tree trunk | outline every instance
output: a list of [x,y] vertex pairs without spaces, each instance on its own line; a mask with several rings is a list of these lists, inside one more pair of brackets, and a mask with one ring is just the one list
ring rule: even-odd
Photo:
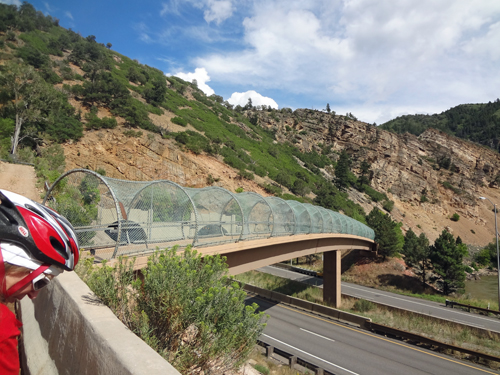
[[16,122],[14,136],[12,139],[12,146],[11,153],[12,155],[16,155],[18,145],[19,141],[20,132],[22,127],[23,119],[18,116],[20,115],[16,113]]

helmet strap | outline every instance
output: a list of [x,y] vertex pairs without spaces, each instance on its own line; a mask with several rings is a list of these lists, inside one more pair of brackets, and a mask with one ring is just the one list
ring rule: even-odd
[[39,268],[33,271],[27,276],[12,286],[7,290],[6,283],[6,277],[4,263],[2,253],[0,248],[0,280],[2,280],[2,293],[5,297],[9,297],[25,286],[42,273],[50,267],[50,265],[46,264],[41,265]]

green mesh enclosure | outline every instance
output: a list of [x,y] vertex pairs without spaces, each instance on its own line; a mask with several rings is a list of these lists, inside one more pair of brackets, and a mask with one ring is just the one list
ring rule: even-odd
[[375,235],[372,229],[357,221],[339,213],[321,207],[273,197],[263,197],[255,193],[248,192],[237,194],[218,187],[186,188],[168,180],[140,182],[123,180],[106,177],[86,169],[74,169],[63,174],[50,188],[43,202],[68,218],[75,228],[81,248],[89,250],[99,259],[110,259],[120,255],[135,255],[175,245],[201,247],[241,241],[299,234],[320,233],[338,233],[355,235],[373,240]]

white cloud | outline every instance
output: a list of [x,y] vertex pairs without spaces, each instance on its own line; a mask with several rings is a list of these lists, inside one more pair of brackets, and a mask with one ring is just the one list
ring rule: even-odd
[[250,90],[245,92],[234,92],[231,96],[227,101],[231,104],[236,106],[237,105],[244,106],[248,103],[248,99],[252,99],[252,105],[254,106],[263,105],[270,106],[273,108],[278,109],[278,104],[271,98],[263,96],[255,91],[254,90]]
[[385,116],[402,110],[428,112],[440,108],[444,110],[459,103],[488,101],[497,98],[500,84],[500,0],[477,0],[473,2],[449,0],[412,0],[395,2],[390,0],[318,0],[309,2],[288,0],[256,0],[252,10],[243,21],[244,35],[240,49],[201,56],[194,60],[195,65],[206,67],[213,80],[230,84],[250,86],[259,91],[266,87],[331,103],[337,100],[347,107],[365,109],[369,122],[389,120]]
[[180,13],[179,8],[181,4],[180,4],[179,0],[171,0],[167,3],[162,3],[162,8],[160,12],[160,16],[163,16],[170,13],[171,14],[179,15]]
[[209,96],[215,93],[213,89],[205,83],[210,81],[210,76],[205,68],[196,68],[194,73],[184,73],[180,72],[173,75],[178,77],[188,82],[193,82],[193,80],[196,80],[198,88],[202,90],[207,96]]
[[209,8],[204,11],[204,19],[209,23],[214,21],[219,24],[233,15],[233,6],[231,0],[208,0],[206,6]]
[[74,19],[71,12],[69,11],[65,11],[65,16],[72,20]]
[[214,22],[218,25],[232,16],[234,11],[233,0],[171,0],[166,3],[162,3],[162,8],[160,11],[160,16],[164,16],[167,14],[171,14],[180,15],[184,6],[189,5],[203,11],[205,21],[208,23]]
[[52,12],[53,10],[48,2],[43,2],[44,5],[47,11],[48,12]]
[[0,4],[1,3],[9,5],[13,5],[20,6],[22,5],[22,2],[19,0],[0,0]]

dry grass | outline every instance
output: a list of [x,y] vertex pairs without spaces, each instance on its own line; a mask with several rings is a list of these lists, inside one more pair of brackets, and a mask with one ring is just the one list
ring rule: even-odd
[[[246,363],[258,364],[265,367],[269,370],[269,375],[294,375],[305,374],[291,368],[288,365],[266,357],[262,348],[257,345],[250,356],[250,360]],[[311,374],[310,370],[309,372],[304,372]]]

